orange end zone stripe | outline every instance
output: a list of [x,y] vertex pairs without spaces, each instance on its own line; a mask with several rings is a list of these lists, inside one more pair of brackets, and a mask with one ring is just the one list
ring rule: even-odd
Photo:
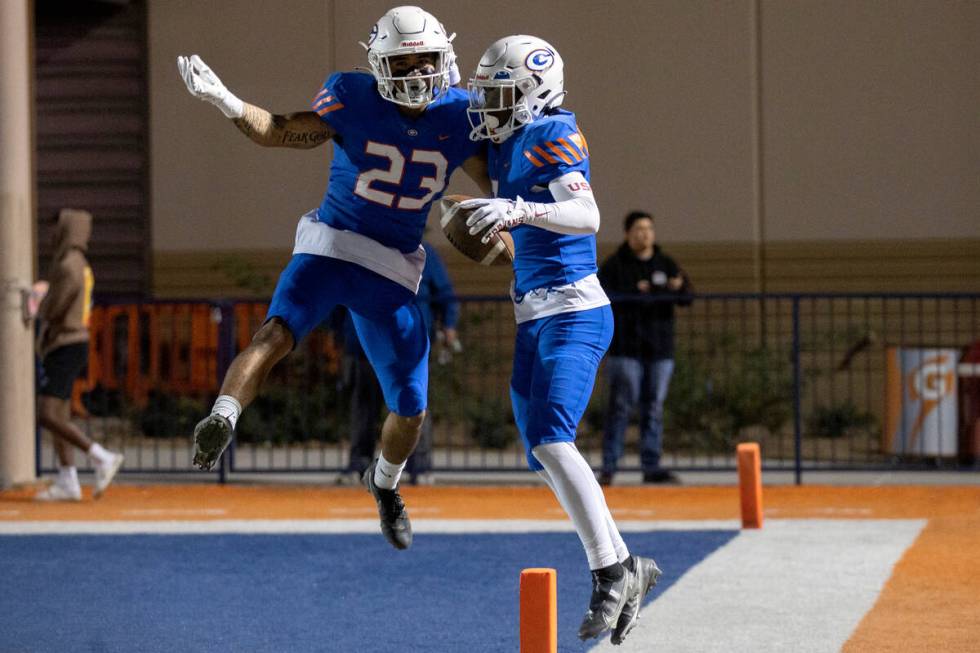
[[524,153],[525,157],[536,167],[542,167],[544,164],[532,155],[529,151],[525,150]]
[[552,142],[547,142],[547,147],[566,163],[570,165],[575,162],[571,159],[560,149]]
[[[0,491],[0,521],[45,520],[89,521],[141,520],[278,519],[349,519],[353,516],[377,519],[377,508],[366,501],[362,490],[311,485],[275,486],[170,485],[162,486],[127,485],[124,477],[98,501],[77,503],[33,502],[36,486]],[[954,518],[967,514],[979,520],[980,485],[940,487],[924,486],[843,487],[810,485],[765,487],[768,516],[781,519],[827,519],[829,514],[840,519],[910,519],[943,517]],[[425,506],[427,518],[450,519],[522,519],[566,521],[567,517],[547,487],[405,487],[402,492],[408,502]],[[605,491],[608,505],[617,519],[715,520],[739,520],[739,490],[732,486],[680,487],[614,486]]]
[[[980,514],[974,504],[969,511],[957,516],[942,516],[931,519],[915,541],[898,562],[873,607],[864,617],[842,649],[842,653],[878,653],[882,651],[941,651],[945,653],[971,653],[976,650],[980,608],[980,556],[977,545],[980,531]],[[932,504],[947,504],[949,500],[942,491],[932,497]]]
[[317,111],[315,112],[322,116],[335,110],[343,109],[344,105],[340,103],[336,103],[338,104],[331,105]]
[[536,153],[542,157],[549,163],[554,164],[558,163],[557,159],[556,159],[546,152],[539,146],[535,145],[532,149]]

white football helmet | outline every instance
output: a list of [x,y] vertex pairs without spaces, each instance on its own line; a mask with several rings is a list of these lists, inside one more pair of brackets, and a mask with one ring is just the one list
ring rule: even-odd
[[[374,25],[367,43],[360,43],[368,51],[368,62],[372,73],[377,81],[379,93],[385,99],[397,104],[412,108],[420,108],[429,104],[450,86],[450,72],[455,60],[451,42],[456,34],[447,35],[443,26],[435,17],[416,6],[401,6],[390,10]],[[432,67],[426,66],[425,72],[416,70],[407,75],[397,76],[393,71],[392,61],[399,56],[419,53],[434,53],[436,61]]]
[[562,104],[565,93],[563,86],[563,61],[556,49],[542,39],[524,34],[504,37],[491,45],[483,55],[474,76],[469,82],[470,105],[468,115],[472,128],[470,138],[474,140],[489,139],[497,143],[504,141],[512,132]]

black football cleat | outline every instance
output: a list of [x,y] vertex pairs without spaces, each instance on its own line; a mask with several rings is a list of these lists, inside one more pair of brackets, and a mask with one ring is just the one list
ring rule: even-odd
[[211,470],[231,441],[234,430],[229,420],[223,416],[216,414],[211,414],[197,424],[194,430],[194,443],[193,464],[202,470]]
[[412,529],[408,514],[397,488],[392,490],[377,487],[374,481],[374,477],[377,461],[374,461],[365,471],[362,478],[364,484],[374,497],[376,501],[380,518],[381,531],[389,543],[395,548],[401,550],[407,549],[411,546],[413,538]]
[[653,559],[635,556],[635,572],[627,572],[632,576],[629,595],[611,636],[611,643],[615,645],[621,645],[626,637],[636,624],[638,620],[638,615],[644,596],[652,590],[662,573]]
[[620,616],[629,595],[632,574],[623,566],[621,578],[614,580],[605,576],[599,571],[592,571],[593,588],[588,609],[579,628],[578,637],[583,640],[594,638],[615,625]]

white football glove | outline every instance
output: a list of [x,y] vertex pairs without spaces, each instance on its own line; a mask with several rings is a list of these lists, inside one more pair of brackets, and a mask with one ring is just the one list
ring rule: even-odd
[[461,75],[457,63],[455,54],[450,48],[450,50],[447,56],[447,61],[449,72],[448,82],[450,86],[455,86],[459,84],[461,80]]
[[244,104],[241,100],[228,90],[217,76],[201,59],[197,54],[190,57],[178,56],[177,63],[179,72],[188,90],[194,97],[213,104],[228,118],[240,118],[244,112]]
[[523,199],[518,196],[517,201],[500,198],[476,198],[464,201],[459,204],[459,208],[470,210],[475,209],[466,221],[470,235],[475,235],[486,230],[480,241],[486,245],[499,231],[511,228],[528,221],[528,208]]

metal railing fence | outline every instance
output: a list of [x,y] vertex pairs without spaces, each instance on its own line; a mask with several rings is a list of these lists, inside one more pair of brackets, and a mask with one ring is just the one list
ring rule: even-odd
[[[733,470],[735,444],[746,439],[761,442],[765,469],[795,471],[798,481],[804,471],[827,469],[972,469],[980,452],[980,376],[980,294],[705,294],[675,311],[675,367],[665,405],[663,466],[677,470]],[[264,302],[205,302],[103,304],[93,309],[89,372],[77,386],[72,403],[91,436],[126,454],[126,472],[190,472],[190,435],[195,423],[209,410],[227,366],[265,318]],[[511,411],[508,390],[515,327],[509,299],[501,297],[460,297],[459,353],[435,341],[429,368],[434,470],[498,471],[527,469]],[[320,327],[273,370],[258,400],[245,411],[221,472],[344,471],[348,462],[350,401],[349,368],[338,333]],[[594,467],[600,464],[607,391],[605,375],[601,369],[592,398],[578,431],[578,444]],[[638,429],[635,422],[627,429],[627,448],[620,470],[638,470]],[[54,469],[54,458],[47,439],[38,439],[38,471]]]

